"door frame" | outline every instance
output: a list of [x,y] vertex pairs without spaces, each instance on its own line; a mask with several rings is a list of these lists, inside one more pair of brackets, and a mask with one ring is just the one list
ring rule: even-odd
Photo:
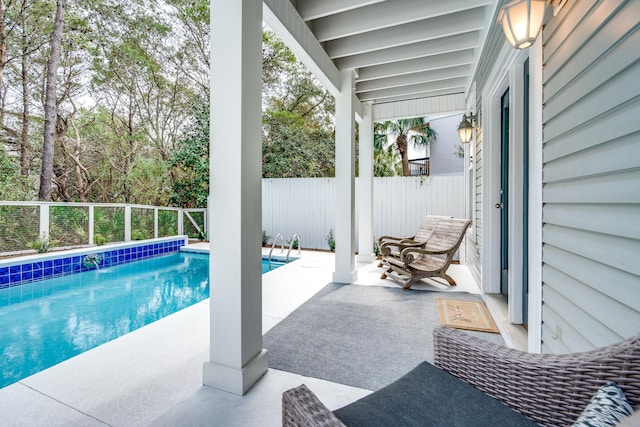
[[511,291],[509,283],[511,283],[508,273],[505,277],[505,270],[509,272],[510,244],[509,207],[511,203],[510,192],[511,171],[509,167],[510,163],[510,149],[511,141],[510,134],[511,126],[509,121],[511,113],[510,110],[511,94],[509,86],[500,98],[501,109],[500,148],[500,183],[499,198],[496,207],[500,214],[500,291],[502,295],[508,298]]
[[521,260],[523,255],[521,242],[523,234],[522,220],[522,192],[515,189],[521,189],[523,184],[523,176],[521,168],[523,157],[522,147],[523,135],[523,107],[522,103],[524,87],[523,76],[524,63],[529,55],[528,51],[516,50],[507,45],[503,47],[482,94],[483,169],[482,182],[482,208],[483,242],[481,251],[482,255],[482,291],[486,293],[500,293],[500,277],[502,273],[500,266],[500,234],[501,220],[500,210],[494,206],[500,201],[501,106],[501,98],[505,91],[509,88],[510,115],[509,119],[510,135],[509,164],[509,188],[514,189],[508,194],[509,250],[509,273],[508,322],[519,324],[523,322],[522,264]]

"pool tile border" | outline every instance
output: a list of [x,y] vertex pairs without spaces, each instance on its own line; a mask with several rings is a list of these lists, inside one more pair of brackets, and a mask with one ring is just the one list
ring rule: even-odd
[[123,243],[97,247],[78,249],[57,254],[48,254],[29,256],[27,260],[14,259],[7,261],[0,261],[0,289],[18,286],[25,284],[52,278],[81,273],[93,269],[85,267],[82,263],[85,256],[91,254],[96,254],[100,256],[99,268],[105,268],[178,252],[181,248],[187,244],[187,236],[175,237]]

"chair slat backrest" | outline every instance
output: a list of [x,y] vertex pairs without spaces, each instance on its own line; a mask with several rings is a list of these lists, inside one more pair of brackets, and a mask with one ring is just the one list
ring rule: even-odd
[[437,227],[433,232],[427,242],[426,248],[430,250],[447,250],[456,247],[461,240],[470,222],[468,219],[450,218],[442,218],[438,223]]
[[431,237],[438,226],[441,220],[451,218],[444,216],[429,216],[424,216],[423,220],[416,233],[413,240],[420,242],[427,242]]

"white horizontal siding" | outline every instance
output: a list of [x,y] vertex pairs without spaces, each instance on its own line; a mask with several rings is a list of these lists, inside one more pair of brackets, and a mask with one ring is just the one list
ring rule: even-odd
[[582,351],[610,344],[640,332],[640,220],[640,59],[640,32],[637,19],[640,14],[640,2],[617,0],[587,0],[578,2],[569,2],[558,16],[552,19],[543,32],[544,81],[543,92],[543,269],[542,350],[548,352]]
[[424,117],[431,114],[464,111],[465,107],[465,103],[464,94],[445,95],[394,102],[381,103],[373,105],[372,116],[374,121],[382,121],[415,117]]
[[[333,178],[293,178],[291,179],[262,179],[263,200],[262,205],[263,230],[273,239],[280,232],[288,242],[295,233],[300,235],[303,248],[328,249],[327,236],[330,230],[334,230],[335,206],[335,182]],[[413,235],[420,223],[423,215],[447,215],[457,217],[464,217],[464,176],[454,176],[412,177],[374,178],[373,214],[374,220],[373,230],[374,237],[384,234],[390,235],[407,236]]]

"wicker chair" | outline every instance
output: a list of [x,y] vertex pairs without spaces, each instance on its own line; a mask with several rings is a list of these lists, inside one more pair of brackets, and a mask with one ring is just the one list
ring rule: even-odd
[[[610,381],[616,382],[622,389],[632,407],[637,411],[640,407],[640,334],[617,344],[588,352],[556,355],[527,353],[497,345],[455,329],[440,326],[434,329],[434,341],[435,365],[505,404],[543,426],[565,426],[574,423],[599,387]],[[345,425],[303,385],[283,393],[283,426],[341,426]]]
[[445,279],[449,285],[456,286],[455,280],[446,273],[465,235],[466,230],[472,222],[468,219],[448,218],[440,218],[434,228],[425,244],[420,247],[415,246],[403,248],[398,257],[394,252],[382,257],[382,264],[388,269],[381,275],[382,280],[390,277],[404,283],[402,288],[406,290],[419,280],[430,277],[439,277]]

